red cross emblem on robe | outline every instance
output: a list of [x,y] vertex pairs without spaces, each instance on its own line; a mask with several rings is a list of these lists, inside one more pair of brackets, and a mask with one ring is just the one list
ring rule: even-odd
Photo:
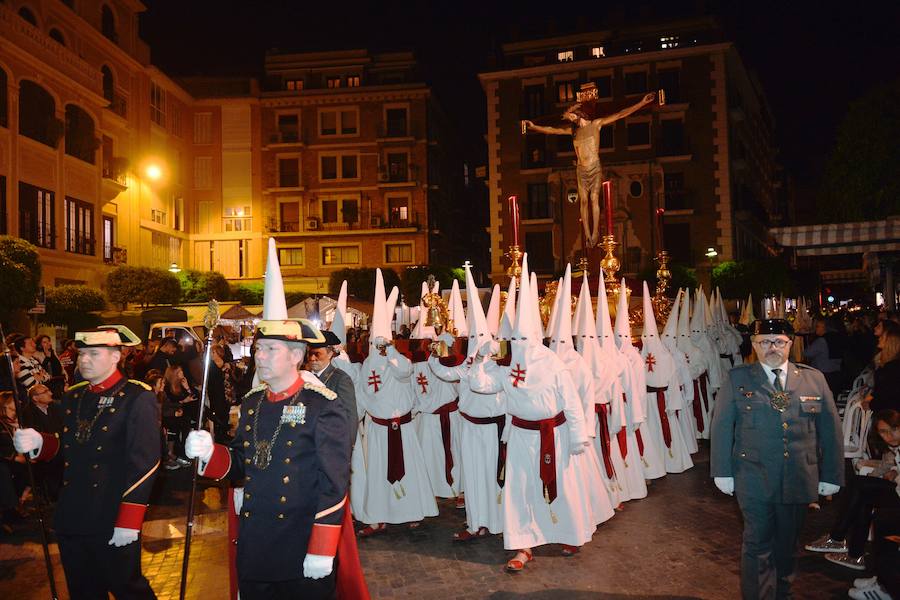
[[420,373],[416,379],[416,383],[421,386],[421,394],[427,394],[427,388],[429,383],[428,379],[424,373]]
[[518,387],[518,384],[525,381],[526,370],[521,368],[520,364],[516,362],[516,368],[511,370],[511,374],[513,381],[514,387]]
[[655,364],[656,364],[656,360],[652,353],[648,353],[648,354],[645,360],[648,372],[653,372]]
[[374,393],[377,393],[382,382],[380,377],[373,369],[368,379],[368,384],[374,387]]

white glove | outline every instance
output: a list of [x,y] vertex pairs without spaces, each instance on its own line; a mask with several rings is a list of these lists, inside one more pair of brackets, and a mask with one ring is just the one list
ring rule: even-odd
[[140,531],[135,529],[115,527],[111,538],[108,544],[118,547],[122,547],[132,543],[138,539]]
[[39,432],[32,428],[17,429],[13,435],[13,441],[16,451],[20,453],[31,453],[32,458],[39,454],[43,444],[43,438]]
[[570,444],[570,455],[579,455],[584,453],[587,443],[588,442],[574,442]]
[[734,477],[715,477],[714,482],[716,486],[721,492],[730,496],[734,494]]
[[194,430],[189,433],[185,441],[185,455],[189,458],[199,458],[202,462],[206,463],[212,458],[214,447],[212,437],[208,431],[202,430]]
[[333,557],[319,555],[307,554],[303,562],[303,573],[304,577],[314,579],[320,579],[331,574],[333,567]]
[[491,356],[499,352],[500,347],[498,342],[494,340],[488,340],[483,343],[479,348],[477,352],[478,356],[484,357]]
[[824,496],[830,496],[836,494],[840,490],[840,486],[831,483],[823,482],[818,482],[818,491],[819,495]]
[[381,336],[377,336],[373,341],[375,347],[387,346],[388,345],[388,341],[383,337]]
[[244,496],[244,487],[233,488],[233,498],[235,514],[240,515],[242,507]]

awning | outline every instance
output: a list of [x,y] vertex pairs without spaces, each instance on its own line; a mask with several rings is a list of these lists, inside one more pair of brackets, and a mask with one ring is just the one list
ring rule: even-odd
[[839,223],[771,228],[770,232],[780,246],[795,248],[798,256],[819,256],[900,250],[900,219],[893,218],[883,221],[869,221],[850,223]]

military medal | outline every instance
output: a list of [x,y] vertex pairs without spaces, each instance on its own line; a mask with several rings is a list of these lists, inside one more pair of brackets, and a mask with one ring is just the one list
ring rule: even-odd
[[77,419],[77,427],[75,437],[76,442],[83,444],[83,443],[87,442],[90,437],[93,423],[92,421],[81,419]]
[[[114,396],[104,396],[100,397],[97,404],[98,408],[92,419],[84,419],[80,418],[81,412],[81,402],[84,395],[83,393],[78,396],[78,403],[75,411],[77,424],[76,426],[75,441],[80,444],[88,442],[92,434],[93,427],[106,408],[112,406],[115,400]],[[115,412],[115,408],[111,408],[111,412]]]
[[772,394],[770,398],[770,406],[777,411],[783,413],[787,408],[790,402],[789,395],[784,391],[777,391]]
[[264,400],[261,398],[253,412],[253,424],[252,428],[254,452],[251,463],[259,470],[265,470],[270,465],[272,458],[272,452],[282,427],[286,423],[293,427],[298,424],[305,424],[306,406],[302,403],[294,404],[294,400],[299,396],[295,394],[282,409],[282,415],[270,439],[259,439],[258,432],[259,420]]
[[265,470],[269,466],[272,457],[271,450],[271,445],[268,439],[255,442],[255,452],[252,460],[255,467],[261,470]]

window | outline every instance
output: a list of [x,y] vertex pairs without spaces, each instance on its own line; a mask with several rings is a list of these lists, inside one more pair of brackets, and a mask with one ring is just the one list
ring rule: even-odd
[[278,187],[285,188],[295,188],[300,187],[300,157],[278,158]]
[[65,251],[74,253],[90,255],[94,255],[93,216],[93,206],[85,202],[66,196],[65,203]]
[[304,248],[300,247],[284,247],[282,248],[278,248],[278,254],[279,262],[282,267],[295,266],[304,266]]
[[408,181],[408,153],[404,152],[400,153],[387,153],[387,180],[390,182],[404,182]]
[[557,53],[557,58],[558,62],[568,62],[574,60],[574,50],[564,50],[566,51],[561,51]]
[[666,155],[678,155],[687,153],[684,146],[684,127],[682,119],[666,119],[660,121],[661,137],[661,154]]
[[347,79],[347,87],[360,87],[360,78],[357,74],[353,76],[348,76]]
[[172,205],[174,221],[173,226],[174,229],[180,231],[184,231],[184,197],[178,196],[173,199]]
[[302,91],[304,88],[304,82],[301,78],[297,80],[285,80],[285,89],[292,91]]
[[167,212],[157,209],[151,209],[151,221],[159,224],[166,225],[168,224],[168,216]]
[[63,133],[64,124],[55,117],[55,102],[52,96],[43,88],[30,80],[21,80],[19,90],[19,133],[24,136],[33,139],[53,148],[57,147],[59,140]]
[[615,145],[614,142],[614,124],[609,124],[611,125],[601,126],[599,134],[599,148],[602,150],[614,150]]
[[326,80],[326,84],[327,88],[332,89],[336,89],[341,87],[341,77],[328,77]]
[[349,154],[337,155],[333,154],[331,155],[320,155],[320,180],[358,179],[358,154]]
[[321,200],[321,218],[323,223],[338,223],[338,200]]
[[681,101],[680,82],[680,69],[675,68],[673,69],[662,69],[658,71],[658,77],[659,87],[665,91],[666,103],[675,103]]
[[661,49],[673,49],[679,47],[679,36],[664,36],[659,39]]
[[115,230],[114,218],[104,215],[102,218],[103,244],[103,256],[104,262],[112,263],[114,258]]
[[522,158],[522,167],[527,169],[530,168],[541,168],[545,166],[546,156],[546,144],[547,136],[535,135],[530,135],[524,137],[525,143],[524,154]]
[[64,37],[62,33],[59,29],[55,28],[51,28],[48,33],[49,37],[64,47],[66,45]]
[[625,73],[624,77],[625,89],[625,95],[642,94],[647,92],[647,73],[644,71],[635,72]]
[[525,234],[525,248],[528,253],[529,264],[535,272],[554,272],[553,236],[551,231],[544,231],[542,232],[529,232]]
[[525,209],[525,219],[544,219],[550,217],[550,210],[548,196],[548,184],[544,182],[540,183],[532,183],[527,185],[527,203]]
[[672,255],[672,262],[688,265],[692,265],[691,246],[691,237],[690,224],[686,223],[671,223],[665,222],[663,227],[666,250]]
[[153,82],[150,82],[150,114],[152,122],[162,127],[165,127],[165,92],[160,86]]
[[250,206],[239,207],[241,208],[231,207],[225,208],[224,212],[223,227],[225,232],[231,232],[250,231],[252,227],[251,216],[250,218],[251,210]]
[[173,103],[170,108],[171,133],[178,137],[183,137],[181,107]]
[[98,145],[95,137],[93,120],[87,112],[75,105],[70,104],[65,107],[66,130],[65,139],[65,153],[88,163],[95,164],[95,152]]
[[212,144],[212,113],[208,112],[194,113],[194,127],[193,140],[195,144]]
[[390,243],[385,245],[385,263],[413,263],[413,243]]
[[612,76],[608,75],[606,76],[601,76],[596,78],[595,83],[598,94],[598,98],[612,98]]
[[407,112],[407,108],[387,108],[385,111],[386,137],[403,137],[408,135]]
[[112,72],[108,66],[104,65],[101,69],[102,79],[103,97],[112,104],[115,98],[115,91],[114,80]]
[[359,220],[359,202],[354,199],[348,200],[346,199],[341,201],[342,222],[349,224],[357,223]]
[[28,8],[23,6],[18,9],[18,15],[24,20],[33,26],[37,27],[37,20],[33,12]]
[[281,114],[277,116],[278,143],[297,143],[300,139],[300,119],[299,114]]
[[404,225],[408,223],[409,219],[409,198],[404,196],[405,197],[388,197],[388,211],[390,223],[393,225]]
[[632,180],[629,185],[629,195],[633,198],[638,198],[642,196],[643,192],[643,186],[641,182],[636,180]]
[[322,254],[322,265],[334,265],[359,264],[359,246],[322,246],[321,250]]
[[591,47],[591,56],[594,58],[598,58],[605,57],[605,49],[603,46]]
[[114,42],[117,42],[117,37],[115,19],[111,8],[107,5],[103,5],[101,12],[101,32],[103,36]]
[[557,103],[565,103],[574,102],[576,97],[575,88],[575,82],[573,81],[557,82]]
[[339,223],[348,224],[354,224],[359,222],[359,201],[356,199],[323,199],[321,202],[321,219],[324,224],[335,224]]
[[541,116],[545,113],[544,100],[544,85],[529,85],[524,87],[523,96],[522,117],[525,119],[532,119]]
[[199,190],[212,188],[212,157],[206,156],[199,156],[194,158],[194,188]]
[[358,109],[337,109],[335,110],[323,110],[319,112],[319,133],[321,136],[358,135]]
[[649,121],[642,122],[627,123],[627,144],[629,147],[642,146],[648,146],[650,143],[650,124]]
[[287,201],[278,203],[279,213],[279,231],[284,232],[298,232],[300,229],[300,205],[299,201]]
[[682,210],[690,208],[687,196],[684,187],[684,174],[679,172],[673,173],[664,173],[665,210]]
[[25,183],[19,182],[19,234],[21,238],[26,240],[37,246],[45,248],[55,248],[55,210],[53,192]]

